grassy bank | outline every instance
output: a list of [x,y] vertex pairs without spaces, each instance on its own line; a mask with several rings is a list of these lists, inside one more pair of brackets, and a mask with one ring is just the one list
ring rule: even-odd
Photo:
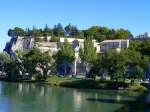
[[143,86],[139,83],[135,83],[135,84],[131,86],[129,82],[125,82],[119,81],[118,82],[114,81],[108,81],[92,80],[81,79],[73,78],[65,78],[53,76],[54,77],[49,77],[46,82],[46,84],[57,86],[67,87],[70,88],[74,88],[89,89],[101,89],[112,90],[116,90],[120,89],[129,91],[140,92],[145,92],[147,91],[146,87]]
[[76,81],[78,79],[66,77],[62,77],[52,76],[53,77],[48,77],[46,81],[46,84],[54,86],[59,86],[63,83],[69,83],[73,81]]

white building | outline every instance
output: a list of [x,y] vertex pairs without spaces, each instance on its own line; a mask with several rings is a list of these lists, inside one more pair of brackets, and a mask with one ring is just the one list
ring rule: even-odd
[[150,38],[150,33],[146,32],[145,33],[140,35],[136,36],[136,38]]
[[[117,39],[119,40],[107,40],[100,42],[100,43],[95,40],[93,40],[94,47],[96,48],[96,52],[99,53],[103,53],[110,49],[116,49],[119,53],[121,49],[124,48],[128,48],[129,46],[129,40],[125,40],[119,39],[121,40]],[[78,56],[79,54],[79,52],[75,52],[75,58],[76,56],[75,60],[71,66],[74,76],[75,75],[79,73],[84,73],[85,75],[87,70],[83,64],[81,67],[80,62],[80,57]],[[79,44],[79,46],[78,50],[81,46],[83,49],[84,45],[84,39],[68,38],[60,38],[60,43],[62,44],[66,41],[70,43],[71,44],[73,44],[75,40],[77,40]],[[90,71],[90,66],[89,69]]]
[[36,42],[35,45],[35,47],[41,51],[42,52],[49,52],[50,55],[56,54],[58,51],[58,43],[56,42]]
[[129,40],[125,40],[120,39],[116,40],[107,40],[103,41],[99,44],[100,46],[100,51],[101,53],[105,52],[109,49],[113,49],[120,50],[124,48],[128,48],[129,46]]
[[[79,43],[79,48],[84,47],[84,39],[71,38],[67,38],[61,37],[59,42],[36,42],[35,43],[34,38],[28,37],[17,37],[15,42],[13,42],[11,49],[14,51],[19,50],[23,51],[28,50],[34,47],[38,48],[41,52],[49,52],[50,55],[52,55],[58,52],[60,45],[64,43],[66,41],[70,43],[72,45],[75,40],[77,40]],[[93,40],[94,47],[96,48],[96,52],[98,53],[102,53],[108,50],[109,49],[115,49],[128,48],[129,46],[129,40],[125,40],[120,39],[116,40],[105,40],[101,42],[97,42],[96,40]],[[48,40],[51,38],[50,36]]]
[[[108,50],[109,49],[117,49],[128,48],[129,46],[129,40],[123,39],[118,39],[114,40],[105,40],[101,42],[97,42],[96,40],[93,40],[94,47],[96,48],[96,52],[98,53],[102,53]],[[84,39],[69,38],[60,38],[60,43],[64,43],[66,41],[72,44],[74,40],[78,40],[79,42],[79,46],[82,47],[84,46]]]
[[[47,36],[49,37],[46,37],[46,41],[49,42],[50,41],[52,37],[51,36]],[[37,37],[43,40],[45,37]],[[36,37],[35,36],[35,38],[36,38]]]
[[[66,41],[70,43],[71,45],[76,39],[79,43],[79,47],[82,47],[83,49],[84,45],[84,39],[70,38],[60,38],[60,43],[64,43]],[[93,40],[94,47],[96,48],[96,52],[99,53],[100,51],[99,43],[100,45],[100,43],[95,40]]]
[[[78,48],[75,53],[75,58],[74,62],[69,65],[71,67],[71,71],[72,71],[74,75],[82,73],[82,74],[86,74],[87,69],[85,67],[81,62],[79,55],[79,48],[84,48],[84,39],[70,38],[65,38],[61,37],[59,42],[35,42],[33,38],[27,37],[18,37],[14,39],[16,40],[10,39],[13,41],[10,41],[6,47],[6,51],[8,50],[9,53],[9,50],[15,51],[18,50],[24,51],[29,50],[34,47],[38,49],[42,52],[48,52],[51,56],[57,53],[59,49],[61,44],[62,44],[66,41],[70,43],[72,45],[76,43],[77,41]],[[128,48],[129,46],[129,40],[107,40],[100,42],[95,41],[97,40],[93,40],[93,43],[97,53],[101,53],[105,52],[109,49],[117,49],[121,50],[123,48]]]

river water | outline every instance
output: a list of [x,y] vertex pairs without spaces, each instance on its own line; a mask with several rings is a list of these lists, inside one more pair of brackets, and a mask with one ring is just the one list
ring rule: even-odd
[[98,90],[75,89],[64,88],[58,87],[54,87],[37,84],[27,83],[14,83],[0,82],[0,112],[114,112],[120,108],[126,103],[129,101],[135,101],[136,97],[132,96],[129,96],[124,93],[118,91]]

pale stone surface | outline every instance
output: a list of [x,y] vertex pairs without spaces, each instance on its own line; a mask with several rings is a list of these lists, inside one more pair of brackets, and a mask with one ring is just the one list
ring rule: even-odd
[[34,39],[29,37],[17,37],[17,41],[14,43],[13,44],[11,50],[12,48],[12,51],[20,50],[21,51],[29,50],[34,47]]
[[[61,37],[59,42],[49,42],[51,38],[52,37],[48,37],[47,40],[47,42],[35,42],[33,38],[29,37],[17,37],[17,39],[15,43],[14,41],[11,48],[13,52],[14,51],[19,50],[24,51],[29,50],[34,47],[39,49],[42,52],[49,52],[50,55],[52,55],[58,52],[60,45],[64,43],[66,39],[70,44],[73,44],[73,41],[77,40],[79,43],[79,48],[84,48],[84,39],[68,38]],[[94,47],[96,48],[96,52],[98,53],[102,53],[108,50],[109,49],[115,49],[113,48],[117,49],[117,51],[121,49],[122,48],[128,48],[129,46],[129,40],[115,39],[117,40],[107,40],[100,42],[96,42],[96,40],[93,40]],[[42,37],[41,37],[42,39],[44,38]]]

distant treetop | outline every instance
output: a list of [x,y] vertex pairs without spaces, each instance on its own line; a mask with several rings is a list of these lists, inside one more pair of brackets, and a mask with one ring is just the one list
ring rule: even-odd
[[82,38],[87,37],[89,34],[90,36],[92,35],[94,39],[95,39],[99,42],[104,41],[102,40],[119,39],[128,39],[129,37],[133,37],[132,33],[128,30],[124,29],[116,29],[118,30],[107,28],[109,27],[93,26],[91,27],[86,30],[82,30],[78,29],[75,25],[68,24],[68,25],[64,27],[59,23],[56,26],[55,24],[53,28],[48,27],[47,23],[44,28],[36,28],[35,26],[31,29],[28,28],[24,29],[17,27],[8,30],[8,36],[13,37],[15,33],[15,35],[24,37],[25,36],[31,36],[33,38],[37,38],[35,39],[39,40],[38,38],[42,37],[44,38],[43,41],[47,39],[46,38],[50,36],[52,37],[52,41],[59,41],[57,40],[61,37],[65,37]]

